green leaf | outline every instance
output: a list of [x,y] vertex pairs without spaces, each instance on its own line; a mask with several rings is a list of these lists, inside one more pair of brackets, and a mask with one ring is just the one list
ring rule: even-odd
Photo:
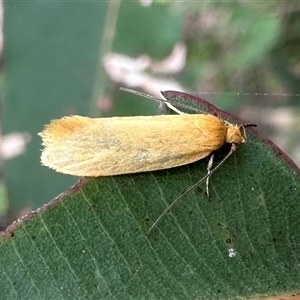
[[[213,176],[210,182],[210,200],[206,197],[204,185],[191,192],[176,205],[147,236],[147,230],[164,209],[180,194],[206,174],[208,158],[186,166],[156,172],[97,178],[84,178],[69,190],[37,211],[12,225],[2,236],[0,243],[0,294],[6,299],[230,299],[237,297],[255,297],[259,296],[297,293],[300,289],[300,233],[299,227],[300,211],[300,181],[299,170],[278,148],[254,131],[247,129],[248,142],[240,147]],[[216,152],[216,163],[229,151],[227,146]],[[173,95],[188,98],[187,94],[170,92],[164,92],[165,97],[171,101]],[[241,122],[215,109],[216,114],[237,123]]]

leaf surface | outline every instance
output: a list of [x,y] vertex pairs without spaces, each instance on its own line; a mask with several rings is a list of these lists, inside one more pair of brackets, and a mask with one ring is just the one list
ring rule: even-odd
[[[163,218],[150,234],[146,234],[148,229],[165,208],[179,195],[206,174],[208,158],[187,166],[160,171],[121,176],[81,179],[75,186],[40,209],[11,226],[2,236],[0,243],[0,295],[6,295],[6,299],[207,299],[233,299],[237,297],[253,297],[267,295],[294,294],[300,291],[300,232],[299,228],[300,210],[300,190],[299,171],[278,148],[252,130],[247,129],[248,142],[240,147],[213,176],[210,182],[210,200],[205,195],[205,183],[187,195]],[[164,92],[165,97],[172,102],[174,95],[193,102],[186,93]],[[215,165],[228,152],[228,146],[216,152]],[[241,122],[215,109],[214,114],[237,123]]]

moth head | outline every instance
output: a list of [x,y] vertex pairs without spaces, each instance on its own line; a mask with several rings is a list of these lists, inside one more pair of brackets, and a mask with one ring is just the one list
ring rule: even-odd
[[226,142],[229,143],[239,144],[246,143],[247,141],[247,137],[245,127],[256,127],[256,125],[252,124],[248,124],[236,125],[228,124],[226,139]]

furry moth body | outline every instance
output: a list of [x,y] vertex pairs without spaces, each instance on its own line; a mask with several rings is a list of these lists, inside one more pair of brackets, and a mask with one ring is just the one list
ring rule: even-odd
[[44,148],[41,155],[42,164],[62,173],[78,176],[91,176],[91,177],[116,175],[151,171],[171,168],[188,164],[206,157],[213,151],[218,149],[225,143],[230,143],[235,146],[246,142],[244,126],[233,125],[212,115],[206,114],[183,114],[181,115],[170,115],[127,117],[93,118],[78,116],[70,116],[51,121],[39,134],[42,138]]

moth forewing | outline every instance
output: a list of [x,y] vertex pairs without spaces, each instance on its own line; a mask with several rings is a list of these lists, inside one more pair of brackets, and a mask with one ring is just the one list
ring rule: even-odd
[[213,151],[220,148],[226,141],[228,133],[228,125],[213,115],[198,114],[184,114],[182,115],[169,115],[134,117],[92,118],[77,116],[71,116],[53,121],[39,134],[42,138],[44,147],[41,157],[42,164],[63,173],[79,176],[106,176],[160,170],[179,166],[191,163],[207,156]]

